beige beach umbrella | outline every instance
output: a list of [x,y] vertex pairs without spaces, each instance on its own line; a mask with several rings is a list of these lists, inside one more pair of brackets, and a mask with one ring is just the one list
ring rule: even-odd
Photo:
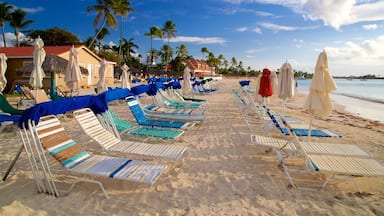
[[190,80],[191,76],[190,71],[191,73],[191,71],[187,66],[184,70],[183,76],[182,93],[185,95],[187,95],[191,93],[192,92],[192,88]]
[[78,52],[74,46],[72,46],[70,50],[70,54],[69,59],[65,72],[65,76],[64,80],[67,85],[70,89],[71,91],[71,96],[72,94],[72,93],[78,91],[78,82],[81,81],[82,77],[81,78],[81,73],[78,60]]
[[129,67],[125,64],[122,66],[121,67],[122,72],[121,79],[121,86],[122,88],[126,88],[131,89],[129,75],[130,75],[128,71],[129,69]]
[[310,86],[309,93],[305,104],[305,108],[310,112],[311,116],[309,127],[309,132],[308,137],[310,138],[311,133],[312,121],[313,115],[324,117],[329,116],[332,112],[333,106],[332,101],[329,95],[329,93],[337,88],[336,84],[329,72],[327,55],[325,51],[324,51],[319,54],[316,65],[315,69]]
[[271,79],[272,89],[272,93],[273,95],[277,95],[278,93],[278,77],[275,71],[271,71],[271,76],[270,74]]
[[42,39],[38,37],[38,38],[35,39],[34,49],[33,56],[33,68],[31,74],[29,83],[33,89],[39,89],[43,87],[43,82],[42,84],[43,79],[45,76],[45,74],[42,68],[42,65],[45,59],[46,55],[46,53],[43,47],[44,47],[44,43]]
[[5,54],[4,53],[0,53],[0,92],[2,92],[6,86],[7,82],[7,80],[5,76],[5,75],[7,68],[7,58]]
[[104,58],[101,62],[100,60],[99,78],[99,80],[97,84],[97,93],[100,93],[107,90],[107,88],[105,83],[105,79],[106,65],[107,63]]
[[281,66],[280,70],[278,82],[278,92],[277,94],[279,98],[283,99],[283,110],[285,114],[285,109],[286,99],[294,96],[295,84],[294,79],[294,75],[292,67],[288,62],[286,62]]

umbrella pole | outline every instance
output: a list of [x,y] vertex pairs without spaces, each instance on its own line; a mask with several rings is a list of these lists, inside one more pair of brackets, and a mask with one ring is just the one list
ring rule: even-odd
[[283,115],[285,115],[285,110],[286,102],[286,98],[284,98],[283,101]]
[[7,178],[9,174],[13,168],[20,155],[24,149],[24,145],[22,145],[19,150],[14,159],[11,163],[4,176],[2,180],[5,181],[6,181]]
[[309,144],[311,138],[312,124],[313,116],[311,113],[310,119],[308,133],[308,142]]

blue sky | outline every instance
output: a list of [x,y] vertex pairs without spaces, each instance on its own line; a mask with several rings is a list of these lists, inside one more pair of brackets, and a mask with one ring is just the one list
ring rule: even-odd
[[[148,32],[150,27],[156,25],[160,27],[168,20],[172,20],[176,25],[176,37],[171,40],[171,47],[175,50],[182,43],[186,45],[190,54],[199,59],[203,58],[201,48],[206,47],[217,56],[222,53],[229,61],[233,56],[245,66],[258,70],[267,67],[272,70],[277,70],[284,62],[289,61],[295,70],[300,70],[312,73],[319,53],[325,49],[329,59],[329,68],[332,75],[340,76],[372,74],[384,76],[384,0],[228,0],[144,0],[130,0],[135,11],[126,18],[123,23],[123,38],[134,38],[135,43],[139,46],[138,52],[145,56],[150,47],[150,38],[143,36]],[[96,5],[96,0],[73,0],[61,1],[39,0],[16,0],[7,2],[28,12],[27,18],[36,21],[27,29],[38,29],[43,30],[53,27],[63,28],[78,36],[81,41],[95,34],[93,24],[95,13],[86,13],[86,6]],[[105,38],[104,43],[109,44],[117,44],[119,39],[119,31],[112,29],[110,35]],[[158,40],[153,41],[153,47],[159,49],[168,40],[164,37],[164,41]],[[6,27],[7,37],[12,38],[14,30],[8,26]]]

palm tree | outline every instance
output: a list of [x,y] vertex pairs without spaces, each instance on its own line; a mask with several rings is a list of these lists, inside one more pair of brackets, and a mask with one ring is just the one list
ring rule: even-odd
[[102,23],[100,26],[99,31],[96,32],[96,34],[90,44],[88,48],[90,48],[93,44],[102,30],[107,24],[107,27],[116,28],[117,24],[117,22],[116,18],[112,12],[111,12],[115,7],[115,0],[97,0],[98,4],[99,5],[88,6],[86,9],[87,12],[95,11],[97,13],[96,17],[94,21],[94,27],[96,28],[98,25],[101,19],[102,19]]
[[185,59],[188,58],[189,54],[189,53],[185,44],[182,44],[178,47],[176,47],[176,52],[177,56],[181,58],[181,59]]
[[235,69],[236,68],[238,63],[237,62],[236,58],[234,57],[232,57],[231,62],[231,68]]
[[99,53],[102,49],[102,41],[105,37],[106,36],[110,34],[110,32],[107,28],[103,28],[97,32],[100,32],[98,33],[96,38],[97,40],[97,44],[99,48]]
[[201,47],[201,52],[203,56],[204,60],[206,57],[204,56],[204,52],[205,53],[209,54],[209,51],[207,47],[203,47],[202,49]]
[[7,5],[9,4],[5,2],[0,4],[0,20],[2,28],[2,34],[4,47],[8,47],[6,46],[5,31],[5,23],[11,20],[11,11],[13,8],[13,6],[9,5]]
[[[170,20],[168,20],[168,22],[167,20],[163,26],[162,32],[167,35],[168,45],[169,46],[170,39],[176,37],[175,35],[176,31],[176,25]],[[168,57],[170,56],[165,56],[165,61],[167,65],[168,62]]]
[[25,20],[26,16],[26,12],[21,9],[17,8],[19,9],[15,9],[11,14],[10,26],[11,26],[15,29],[16,43],[18,47],[20,46],[19,39],[19,31],[20,29],[24,29],[34,22],[33,20]]
[[173,52],[172,48],[168,45],[165,45],[161,47],[161,50],[160,55],[162,58],[163,63],[166,65],[168,64],[167,59],[167,57],[172,57],[173,53]]
[[151,41],[150,46],[150,64],[153,64],[154,60],[154,56],[152,44],[153,37],[157,37],[162,38],[162,31],[159,27],[155,26],[151,26],[153,27],[150,27],[150,31],[149,32],[144,34],[144,36],[150,37]]
[[135,53],[135,52],[132,48],[138,49],[138,45],[133,42],[134,38],[130,38],[128,41],[127,39],[123,38],[121,46],[121,53],[124,59],[130,58],[131,54],[131,53]]
[[119,49],[119,56],[121,55],[122,49],[121,51],[122,46],[122,42],[123,36],[122,38],[123,32],[123,17],[128,15],[129,12],[133,12],[135,10],[129,6],[131,6],[131,2],[127,0],[114,0],[113,3],[114,3],[113,8],[115,14],[120,16],[121,20],[120,28],[120,32]]

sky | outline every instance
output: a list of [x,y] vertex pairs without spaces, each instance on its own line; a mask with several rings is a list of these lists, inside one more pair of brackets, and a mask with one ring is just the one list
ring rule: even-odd
[[[107,44],[118,44],[121,26],[123,30],[123,37],[127,39],[134,38],[134,43],[139,46],[138,52],[145,57],[150,49],[150,38],[144,36],[153,25],[162,28],[166,20],[171,20],[176,26],[176,37],[170,39],[170,45],[175,52],[176,48],[182,44],[186,45],[189,52],[194,58],[204,59],[201,48],[205,47],[216,56],[222,54],[229,62],[234,56],[238,62],[242,62],[244,68],[250,67],[256,70],[261,70],[266,67],[272,70],[277,70],[286,62],[290,63],[295,70],[313,73],[318,56],[321,51],[326,50],[328,57],[329,71],[334,76],[359,76],[369,74],[384,77],[384,0],[191,0],[131,0],[131,7],[135,10],[123,19],[123,24],[110,31],[110,35],[106,36],[103,42]],[[69,0],[63,1],[41,0],[14,0],[7,3],[28,12],[26,19],[35,21],[26,30],[43,30],[54,27],[63,28],[77,36],[82,41],[95,34],[93,23],[96,13],[86,13],[87,6],[96,5],[96,0]],[[158,49],[168,42],[165,36],[163,40],[157,39],[153,41],[153,48]],[[12,27],[6,26],[7,38],[14,38]]]

